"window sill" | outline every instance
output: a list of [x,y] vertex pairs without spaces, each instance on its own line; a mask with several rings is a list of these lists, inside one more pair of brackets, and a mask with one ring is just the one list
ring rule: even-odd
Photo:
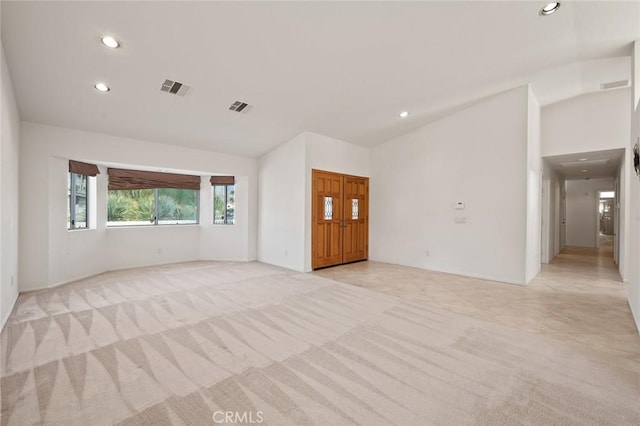
[[199,227],[201,224],[163,224],[161,225],[133,225],[111,226],[107,225],[106,228],[107,230],[120,229],[159,229],[172,228]]
[[75,232],[92,231],[96,231],[96,228],[79,228],[69,229],[68,227],[67,232]]

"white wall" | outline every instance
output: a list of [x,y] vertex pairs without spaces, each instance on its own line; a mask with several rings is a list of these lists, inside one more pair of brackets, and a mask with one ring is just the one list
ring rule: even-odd
[[625,213],[627,197],[625,193],[626,188],[624,174],[628,163],[627,156],[623,155],[616,174],[614,185],[616,186],[615,213],[616,212],[614,226],[616,235],[614,249],[614,260],[618,266],[618,269],[623,280],[625,279],[624,270],[626,266],[625,260],[622,254],[624,251],[624,246],[626,242]]
[[559,247],[561,251],[566,245],[566,180],[563,178],[561,178],[560,183],[560,206],[559,210],[560,216],[560,222],[559,226],[560,230],[560,236]]
[[4,325],[17,299],[19,286],[18,255],[18,228],[20,220],[18,213],[18,190],[20,123],[16,102],[3,48],[0,48],[1,64],[0,75],[1,79],[0,94],[0,111],[1,115],[0,134],[0,331]]
[[[31,167],[21,158],[21,204],[22,218],[40,222],[35,226],[23,222],[20,230],[21,234],[20,261],[22,277],[21,291],[64,283],[109,270],[109,260],[106,256],[108,240],[105,226],[97,223],[97,229],[71,231],[67,231],[67,198],[68,158],[50,157],[43,156],[39,166],[42,170],[28,172]],[[91,197],[97,201],[96,217],[106,221],[106,168],[101,166],[101,176],[95,179],[103,198],[96,193]],[[37,202],[37,207],[32,207],[32,194],[46,197],[46,201]],[[28,132],[23,125],[23,144],[21,154],[25,154]],[[31,280],[33,276],[38,276],[38,286]],[[30,250],[34,250],[37,244],[37,255],[32,255]],[[26,185],[24,179],[31,179]],[[61,194],[56,197],[51,194]]]
[[[312,223],[312,170],[315,169],[358,176],[370,177],[370,149],[314,133],[306,132],[305,201],[305,256],[304,271],[310,271],[312,259],[311,234]],[[371,234],[371,228],[368,233]]]
[[259,161],[259,195],[258,260],[262,262],[276,265],[299,271],[304,271],[305,241],[305,170],[306,134],[302,133],[263,156]]
[[[362,146],[352,144],[347,142],[310,132],[305,132],[307,152],[306,156],[308,176],[310,180],[312,169],[316,169],[358,176],[368,176],[370,172],[370,149]],[[309,180],[309,189],[311,184]]]
[[[625,88],[586,94],[542,108],[542,156],[559,155],[622,148],[626,149],[625,159],[629,158],[629,129],[631,125],[631,116],[629,104],[632,89]],[[618,263],[621,276],[625,279],[629,274],[629,223],[630,219],[628,198],[631,194],[627,182],[630,176],[628,161],[623,161],[623,168],[619,171],[620,231],[618,235],[620,242],[618,250]],[[565,228],[560,225],[561,243],[565,241],[562,237]]]
[[528,283],[540,272],[541,264],[541,180],[542,170],[540,152],[540,106],[529,86],[528,91],[527,144],[527,182],[526,225],[526,249],[525,282]]
[[257,198],[256,189],[258,185],[257,173],[253,175],[237,175],[235,181],[235,198],[234,225],[216,225],[212,223],[213,211],[213,195],[211,184],[206,176],[201,184],[200,225],[199,239],[200,247],[200,259],[205,260],[234,261],[244,261],[257,259],[257,222],[258,206],[257,201],[246,195],[253,194]]
[[304,132],[259,159],[259,204],[260,208],[258,257],[260,261],[300,271],[311,271],[311,211],[312,185],[311,170],[317,169],[360,176],[369,176],[369,149],[346,142],[310,132]]
[[[632,164],[628,169],[629,181],[628,190],[629,196],[628,200],[629,228],[629,254],[627,257],[629,276],[628,275],[629,288],[629,303],[632,311],[639,331],[640,331],[640,178],[632,171],[633,167]],[[632,118],[630,147],[632,148],[635,143],[640,143],[640,39],[634,43],[632,63],[633,96],[631,104]]]
[[620,170],[620,235],[619,260],[619,271],[624,282],[628,282],[631,273],[630,270],[633,260],[631,249],[632,233],[632,215],[631,206],[633,202],[630,189],[633,185],[632,184],[633,167],[631,154],[631,150],[627,148]]
[[[174,262],[205,259],[238,260],[255,260],[255,235],[251,235],[251,229],[257,227],[257,161],[253,159],[83,131],[23,122],[21,135],[20,170],[21,209],[19,270],[21,275],[21,291],[43,288],[71,281],[109,270]],[[220,173],[236,175],[236,225],[211,225],[211,217],[201,216],[201,225],[116,228],[106,228],[107,173],[104,167],[97,179],[97,224],[96,229],[73,231],[66,230],[66,199],[68,163],[69,158],[88,162],[125,165],[194,172],[204,176]],[[210,185],[202,184],[202,215],[209,211],[212,198]]]
[[149,265],[191,261],[200,259],[199,252],[200,227],[196,226],[174,226],[168,225],[162,227],[161,232],[150,226],[145,226],[125,228],[113,228],[108,230],[107,235],[106,258],[109,262],[101,268],[108,270],[116,270]]
[[[527,155],[529,92],[528,87],[521,87],[495,96],[372,149],[371,171],[370,259],[519,284],[526,283],[525,263],[527,230],[527,185],[528,171]],[[466,210],[453,210],[457,200],[466,203]],[[466,223],[456,223],[456,219],[466,218]]]
[[566,181],[566,245],[578,247],[598,247],[598,209],[599,197],[598,190],[614,190],[614,179],[570,180]]
[[628,132],[630,121],[629,104],[630,90],[627,88],[582,95],[571,99],[553,104],[542,108],[541,123],[541,156],[548,156],[628,147]]
[[547,255],[541,259],[541,263],[548,263],[559,253],[560,240],[559,230],[560,216],[560,179],[557,173],[549,166],[547,162],[543,162],[543,172],[544,192],[543,196],[546,200],[545,207],[542,212],[543,217],[542,236],[542,240],[546,245],[543,252]]

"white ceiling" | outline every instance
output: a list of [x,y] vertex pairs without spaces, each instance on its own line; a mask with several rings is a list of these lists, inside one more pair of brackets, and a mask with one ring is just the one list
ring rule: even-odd
[[[631,40],[640,39],[640,2],[565,2],[556,14],[544,18],[537,14],[544,2],[227,2],[2,2],[2,39],[23,120],[257,157],[305,129],[369,147],[411,130],[482,97],[529,82],[543,105],[597,89],[600,83],[628,78]],[[192,85],[192,91],[183,98],[159,92],[165,77]],[[122,49],[108,50],[98,42],[102,34],[112,34],[122,41]],[[226,109],[235,99],[247,102],[254,107],[244,115]],[[91,86],[102,79],[113,88],[108,94],[97,93]],[[397,114],[409,109],[410,117],[401,121]]]
[[624,149],[614,149],[612,150],[607,150],[543,157],[543,160],[549,164],[560,176],[568,180],[583,179],[610,178],[615,178],[622,159],[624,154]]

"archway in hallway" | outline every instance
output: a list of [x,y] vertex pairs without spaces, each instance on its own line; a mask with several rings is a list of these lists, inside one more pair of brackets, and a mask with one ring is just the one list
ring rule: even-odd
[[624,203],[623,196],[619,190],[621,181],[625,178],[623,161],[624,149],[574,153],[543,158],[543,188],[547,188],[548,194],[543,194],[543,212],[542,240],[545,245],[542,252],[542,263],[550,263],[560,253],[576,254],[581,253],[589,258],[610,258],[614,265],[619,263],[620,251],[620,205]]

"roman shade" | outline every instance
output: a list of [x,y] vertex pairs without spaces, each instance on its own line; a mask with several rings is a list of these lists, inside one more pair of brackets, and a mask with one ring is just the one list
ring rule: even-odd
[[233,176],[211,176],[210,181],[211,185],[234,185],[235,183],[235,177]]
[[168,188],[198,190],[200,189],[200,177],[198,176],[168,173],[108,168],[109,180],[108,190],[152,189],[157,188]]
[[100,173],[99,169],[96,165],[77,161],[69,160],[69,172],[89,176],[95,176]]

